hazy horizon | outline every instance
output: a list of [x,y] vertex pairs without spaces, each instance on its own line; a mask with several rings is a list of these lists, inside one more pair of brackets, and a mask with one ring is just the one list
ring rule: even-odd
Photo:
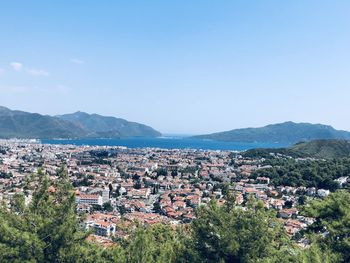
[[168,2],[162,1],[104,2],[75,0],[51,2],[42,0],[24,1],[13,0],[2,3],[0,10],[0,27],[3,37],[0,43],[0,105],[13,109],[52,115],[63,114],[79,111],[117,117],[149,125],[165,134],[202,134],[249,127],[257,127],[288,121],[326,124],[340,130],[350,130],[349,113],[350,25],[350,1],[294,1],[290,2],[272,1],[184,1]]

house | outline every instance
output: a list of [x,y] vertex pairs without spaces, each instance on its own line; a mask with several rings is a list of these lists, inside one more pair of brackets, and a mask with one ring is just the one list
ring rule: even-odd
[[258,183],[269,184],[270,184],[270,178],[264,177],[257,177],[256,180]]
[[96,235],[109,237],[110,236],[114,234],[116,230],[116,226],[115,224],[111,222],[101,221],[96,221],[92,226]]
[[330,191],[328,190],[322,189],[318,189],[317,191],[317,195],[322,198],[323,198],[329,195]]
[[288,209],[282,209],[282,210],[278,212],[278,216],[284,219],[293,218],[291,217],[297,216],[298,212],[299,211],[295,208],[292,208]]
[[181,210],[185,208],[186,207],[186,203],[183,201],[177,201],[173,203],[173,208],[176,210]]
[[102,197],[100,195],[84,194],[78,194],[80,195],[76,195],[76,202],[78,205],[81,204],[100,205],[104,204],[103,203]]
[[141,189],[133,189],[129,191],[128,192],[127,196],[130,198],[135,199],[148,199],[149,196],[151,192],[149,188],[143,188]]
[[339,183],[339,184],[341,187],[345,184],[347,183],[349,177],[348,176],[346,177],[341,177],[337,179],[333,180],[338,183]]
[[285,201],[281,199],[269,199],[271,200],[270,203],[273,208],[277,210],[282,210],[285,203]]
[[85,203],[81,203],[77,205],[77,211],[80,212],[85,212],[89,213],[91,209],[91,205]]

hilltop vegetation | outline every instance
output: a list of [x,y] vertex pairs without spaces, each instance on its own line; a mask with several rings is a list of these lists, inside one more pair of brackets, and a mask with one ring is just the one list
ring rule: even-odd
[[[246,158],[265,158],[263,165],[268,165],[269,168],[261,169],[257,170],[253,173],[253,177],[263,176],[272,179],[271,183],[276,186],[281,185],[299,187],[297,186],[314,187],[334,191],[339,188],[339,184],[333,180],[342,177],[346,177],[350,175],[350,142],[343,140],[317,140],[315,141],[299,143],[289,148],[273,149],[255,149],[247,151],[241,154]],[[301,158],[301,160],[295,159],[296,158]]]
[[20,111],[12,111],[4,107],[0,107],[0,138],[74,138],[87,135],[86,131],[81,127],[73,123],[68,122],[55,117]]
[[[140,226],[131,231],[127,239],[119,240],[116,245],[105,249],[86,240],[88,233],[82,232],[78,225],[79,221],[75,211],[74,192],[68,180],[66,172],[62,169],[58,173],[59,180],[54,182],[49,180],[44,174],[40,173],[34,177],[34,181],[28,182],[24,189],[36,187],[32,201],[26,206],[24,202],[24,195],[20,194],[15,195],[9,209],[5,206],[0,207],[0,262],[106,262],[208,262],[236,262],[240,263],[257,262],[295,262],[299,263],[317,262],[321,263],[348,262],[350,253],[350,242],[348,232],[350,211],[349,202],[350,196],[348,192],[340,191],[332,194],[323,201],[315,201],[305,208],[305,214],[315,216],[316,222],[309,230],[309,234],[314,236],[310,248],[301,249],[287,236],[284,229],[272,211],[266,211],[261,203],[250,198],[244,210],[235,206],[233,202],[233,196],[228,196],[228,203],[219,207],[214,200],[207,206],[200,207],[196,213],[197,218],[190,225],[182,225],[175,229],[166,225],[155,225],[147,227]],[[315,234],[323,230],[325,226],[330,233],[324,238]]]
[[308,142],[301,142],[287,148],[263,148],[248,150],[241,154],[245,157],[257,157],[270,158],[275,155],[284,155],[297,158],[300,157],[307,157],[321,159],[326,159],[345,158],[350,157],[350,141],[346,140],[316,140]]
[[82,128],[90,133],[89,136],[98,137],[106,137],[110,138],[121,137],[154,137],[161,136],[161,133],[148,126],[134,122],[130,122],[126,120],[119,118],[97,115],[99,114],[89,114],[82,112],[75,112],[77,113],[56,116],[60,119],[74,123],[82,127]]
[[129,137],[156,137],[161,135],[161,133],[148,126],[118,118],[101,116],[96,114],[90,114],[79,112],[71,114],[56,116],[51,116],[14,110],[14,111],[4,107],[0,107],[0,138],[18,138],[41,139],[64,138],[95,138],[106,137],[110,138]]
[[344,140],[317,140],[309,142],[299,143],[290,148],[291,151],[297,154],[299,153],[301,155],[324,159],[343,158],[350,157],[350,141]]
[[230,130],[232,131],[221,132],[205,135],[194,136],[195,138],[202,139],[208,139],[221,141],[242,142],[246,142],[250,143],[254,142],[263,143],[276,143],[293,144],[302,141],[309,141],[317,139],[350,139],[350,132],[336,130],[330,126],[318,124],[303,123],[285,122],[286,123],[274,124],[259,128],[249,128]]
[[276,186],[280,185],[297,187],[301,186],[308,187],[314,187],[318,189],[326,189],[332,191],[339,189],[339,184],[333,180],[342,177],[350,176],[350,159],[321,160],[311,160],[297,161],[294,159],[269,159],[264,162],[265,165],[271,165],[271,167],[257,170],[251,175],[254,177],[267,177],[271,179],[271,183]]

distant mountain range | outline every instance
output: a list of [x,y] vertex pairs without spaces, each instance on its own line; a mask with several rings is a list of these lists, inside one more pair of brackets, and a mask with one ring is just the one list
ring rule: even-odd
[[[52,116],[15,110],[11,110],[5,107],[0,107],[0,138],[36,138],[41,139],[64,138],[114,138],[137,137],[158,137],[162,134],[149,126],[119,118],[103,116],[96,114],[90,114],[83,112],[77,112],[70,114]],[[215,133],[211,134],[194,136],[193,138],[235,142],[245,142],[293,144],[300,142],[321,139],[339,139],[350,140],[350,132],[337,130],[330,126],[318,124],[286,122],[284,123],[274,124],[259,128],[247,128]]]
[[248,157],[262,157],[267,158],[271,157],[270,153],[277,154],[281,154],[290,156],[295,157],[309,157],[323,159],[348,158],[350,157],[350,141],[344,140],[331,139],[329,140],[314,140],[314,141],[298,143],[290,147],[286,148],[278,148],[280,149],[272,148],[271,149],[267,148],[253,149],[243,152],[243,156]]
[[109,117],[81,112],[70,114],[55,116],[44,115],[15,110],[11,110],[5,107],[0,107],[0,138],[36,138],[41,139],[64,138],[98,138],[143,137],[156,137],[161,136],[161,133],[146,125],[113,117]]
[[286,123],[274,124],[259,128],[250,128],[238,129],[205,135],[194,136],[193,138],[235,142],[244,142],[251,143],[249,142],[266,143],[276,143],[293,144],[298,142],[315,140],[318,139],[341,139],[350,140],[350,132],[337,130],[330,126],[319,124],[284,122]]

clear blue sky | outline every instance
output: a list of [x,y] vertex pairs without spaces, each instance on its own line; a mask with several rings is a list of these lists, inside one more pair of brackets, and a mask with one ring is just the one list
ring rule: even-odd
[[78,110],[120,117],[148,124],[164,133],[182,133],[197,134],[250,126],[257,126],[290,120],[294,121],[330,124],[336,128],[350,130],[350,1],[295,0],[291,1],[237,1],[187,0],[165,1],[146,0],[140,1],[75,0],[43,1],[7,0],[0,3],[0,104],[11,108],[47,114],[59,114],[73,112]]

